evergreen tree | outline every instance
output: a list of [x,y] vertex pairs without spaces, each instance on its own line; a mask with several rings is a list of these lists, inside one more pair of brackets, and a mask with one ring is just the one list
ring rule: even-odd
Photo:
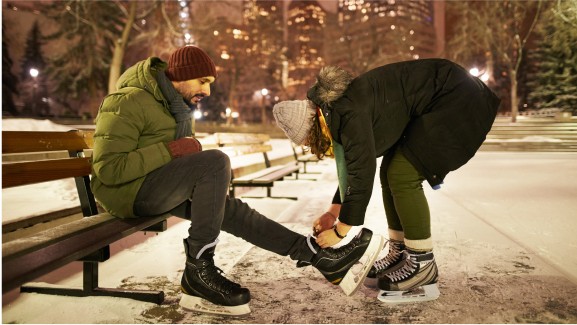
[[17,86],[18,84],[18,80],[17,76],[13,74],[11,70],[13,63],[8,50],[9,46],[5,31],[6,29],[3,21],[2,26],[2,50],[3,54],[2,61],[2,69],[3,73],[2,80],[2,106],[3,116],[5,112],[6,113],[12,115],[19,115],[14,102],[13,96],[18,94]]
[[[134,64],[135,60],[126,61],[126,51],[131,45],[139,44],[138,48],[132,49],[140,54],[137,59],[144,59],[148,49],[161,43],[153,40],[168,24],[172,29],[171,16],[167,16],[166,7],[174,7],[178,2],[144,1],[96,1],[68,0],[36,4],[45,16],[58,24],[58,30],[45,39],[62,43],[65,50],[58,53],[48,62],[50,76],[56,83],[53,91],[61,104],[68,108],[70,113],[77,114],[76,107],[89,105],[91,116],[96,116],[97,104],[105,94],[114,89],[115,83],[126,66]],[[147,19],[152,13],[151,22]],[[138,31],[133,35],[132,31]]]
[[559,108],[565,111],[570,111],[577,112],[577,29],[568,21],[559,16],[556,11],[552,10],[547,13],[548,14],[546,26],[541,30],[542,40],[538,51],[536,51],[534,60],[535,64],[535,72],[531,74],[531,81],[528,85],[533,89],[529,96],[529,100],[538,108]]
[[46,41],[52,41],[61,42],[63,50],[55,53],[49,62],[48,74],[55,82],[53,91],[57,101],[66,108],[68,114],[76,115],[78,113],[74,106],[86,104],[86,100],[90,98],[102,97],[106,92],[108,79],[108,70],[110,66],[113,45],[110,35],[115,33],[115,28],[121,25],[118,16],[118,7],[111,1],[56,1],[48,4],[42,4],[42,12],[50,19],[54,20],[58,25],[57,31],[45,37]]
[[22,94],[24,97],[24,113],[28,115],[37,116],[45,116],[49,115],[48,94],[46,83],[46,63],[44,59],[41,47],[43,45],[42,40],[42,36],[37,20],[33,25],[27,37],[25,51],[21,63]]
[[22,59],[21,70],[21,79],[25,80],[31,77],[30,74],[30,69],[36,69],[42,71],[45,69],[46,65],[42,52],[41,47],[43,45],[42,40],[42,36],[40,32],[39,26],[37,20],[33,25],[29,33],[26,41],[25,52]]

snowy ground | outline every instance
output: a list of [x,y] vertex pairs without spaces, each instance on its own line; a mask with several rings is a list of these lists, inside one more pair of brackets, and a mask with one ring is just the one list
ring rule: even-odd
[[[100,297],[78,298],[28,294],[3,296],[2,323],[577,323],[577,220],[574,215],[577,208],[577,153],[531,153],[479,152],[467,165],[449,175],[442,189],[435,192],[426,187],[432,214],[432,227],[436,258],[439,266],[441,298],[433,302],[395,306],[380,303],[376,298],[377,292],[364,288],[351,297],[347,297],[312,268],[297,269],[289,258],[274,255],[225,233],[221,234],[216,261],[228,276],[252,290],[251,314],[243,317],[231,318],[187,312],[178,307],[178,287],[184,263],[182,239],[187,233],[187,221],[170,220],[169,230],[158,235],[136,234],[113,246],[114,256],[101,265],[101,286],[165,290],[166,299],[162,306],[125,299]],[[325,161],[308,169],[322,174],[307,175],[319,180],[282,181],[273,187],[273,195],[299,196],[298,201],[275,199],[245,199],[255,208],[267,216],[303,234],[309,233],[312,220],[328,206],[336,185],[336,175],[331,161]],[[13,199],[32,193],[42,193],[41,198],[48,201],[73,202],[66,185],[56,188],[47,188],[33,192],[3,191],[3,219],[9,213],[16,218],[23,203]],[[377,181],[367,214],[366,226],[381,234],[386,234],[386,225]],[[81,285],[78,262],[42,279],[49,281],[59,280],[59,284]],[[263,194],[264,190],[256,189],[244,194]]]

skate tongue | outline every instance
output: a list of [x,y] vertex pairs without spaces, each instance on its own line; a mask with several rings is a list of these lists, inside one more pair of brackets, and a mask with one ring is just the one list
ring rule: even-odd
[[364,228],[361,228],[359,232],[358,230],[358,232],[355,236],[355,238],[359,238],[360,237],[362,233]]

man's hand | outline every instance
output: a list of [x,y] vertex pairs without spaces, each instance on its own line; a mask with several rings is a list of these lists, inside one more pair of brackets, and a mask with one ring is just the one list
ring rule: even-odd
[[176,158],[196,153],[202,151],[202,146],[198,140],[192,137],[185,137],[169,142],[167,146],[172,157]]

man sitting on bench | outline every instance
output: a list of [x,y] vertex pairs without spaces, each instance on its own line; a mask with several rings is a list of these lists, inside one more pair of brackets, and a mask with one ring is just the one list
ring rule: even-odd
[[[203,98],[210,95],[210,86],[217,76],[215,65],[209,56],[199,47],[187,46],[178,49],[172,53],[167,63],[156,57],[151,57],[132,66],[119,78],[116,91],[106,96],[99,109],[94,137],[92,190],[99,203],[111,214],[121,218],[129,218],[151,216],[168,212],[191,221],[188,237],[184,241],[186,264],[181,282],[183,294],[180,305],[187,309],[224,314],[244,314],[250,312],[248,305],[250,298],[249,290],[225,278],[214,264],[213,258],[218,235],[223,230],[265,249],[298,261],[300,265],[313,265],[332,283],[339,284],[347,294],[352,294],[363,280],[383,245],[383,239],[365,228],[350,243],[338,249],[326,248],[323,243],[296,233],[262,215],[240,200],[227,196],[231,174],[230,157],[218,150],[202,151],[202,145],[195,139],[191,116],[192,108]],[[370,256],[360,277],[347,271],[364,256]]]

